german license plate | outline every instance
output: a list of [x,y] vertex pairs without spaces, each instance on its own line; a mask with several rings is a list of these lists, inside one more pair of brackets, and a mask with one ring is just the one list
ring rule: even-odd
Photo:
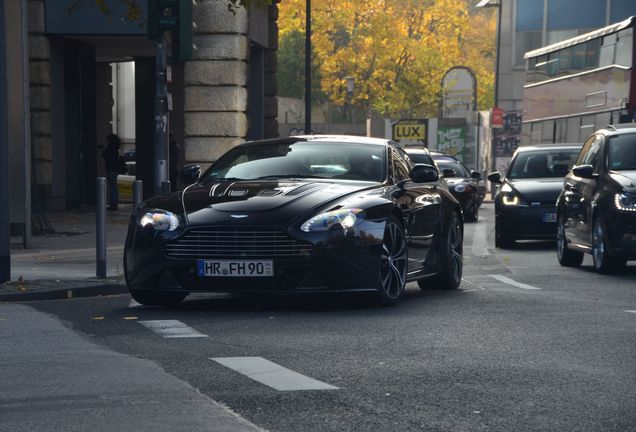
[[197,274],[201,277],[269,277],[273,276],[273,260],[197,260]]
[[547,213],[543,215],[543,222],[546,223],[551,223],[556,222],[556,213]]

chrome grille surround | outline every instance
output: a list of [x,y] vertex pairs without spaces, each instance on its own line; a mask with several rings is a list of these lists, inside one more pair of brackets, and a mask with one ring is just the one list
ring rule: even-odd
[[294,239],[285,232],[281,230],[263,228],[259,229],[232,228],[220,227],[207,227],[203,226],[190,228],[178,238],[167,241],[164,245],[164,252],[169,258],[184,259],[234,259],[271,258],[306,258],[312,255],[313,249],[313,244]]

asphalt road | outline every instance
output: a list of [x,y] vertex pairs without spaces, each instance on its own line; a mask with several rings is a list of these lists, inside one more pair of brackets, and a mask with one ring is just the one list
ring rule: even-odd
[[[363,296],[246,297],[224,296],[196,296],[174,309],[147,308],[134,304],[128,296],[37,302],[28,305],[63,321],[77,335],[104,350],[160,368],[182,385],[190,386],[262,429],[281,431],[636,431],[636,262],[631,262],[623,275],[603,276],[595,273],[587,256],[581,269],[560,268],[552,243],[525,242],[510,250],[494,249],[493,207],[487,205],[480,210],[480,221],[466,226],[464,279],[459,291],[421,290],[411,283],[402,302],[397,307],[381,308]],[[101,380],[121,374],[127,363],[115,362],[111,368],[98,368]],[[91,430],[114,430],[107,421]],[[9,406],[0,398],[0,420]],[[27,375],[20,385],[36,385]],[[177,425],[172,430],[198,430]],[[10,318],[0,323],[10,327]]]

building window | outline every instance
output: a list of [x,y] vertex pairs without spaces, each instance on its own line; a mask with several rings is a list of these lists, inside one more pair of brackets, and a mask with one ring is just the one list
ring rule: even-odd
[[543,3],[535,0],[517,0],[516,5],[516,11],[515,28],[516,32],[515,39],[515,65],[523,65],[524,61],[523,57],[526,52],[536,49],[542,46],[542,40],[543,18],[544,12]]
[[631,16],[636,16],[636,2],[633,0],[611,0],[610,24],[621,21],[630,17]]

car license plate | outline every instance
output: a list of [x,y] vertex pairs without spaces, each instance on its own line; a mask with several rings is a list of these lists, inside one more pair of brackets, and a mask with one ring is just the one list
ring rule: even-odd
[[546,223],[552,223],[556,222],[556,213],[547,213],[543,215],[543,222]]
[[273,260],[197,260],[197,274],[201,277],[269,277],[273,276]]

